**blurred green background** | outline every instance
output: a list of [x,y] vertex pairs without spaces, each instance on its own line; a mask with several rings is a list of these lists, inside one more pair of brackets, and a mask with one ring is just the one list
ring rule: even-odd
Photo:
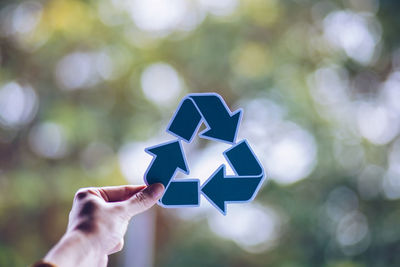
[[[400,266],[400,48],[400,2],[393,0],[283,0],[42,0],[23,1],[1,0],[0,8],[0,266],[25,266],[41,258],[65,231],[73,196],[79,187],[143,183],[143,175],[151,159],[143,149],[172,138],[164,131],[181,98],[189,92],[216,92],[222,95],[232,109],[244,108],[244,116],[238,138],[248,140],[265,167],[268,178],[253,203],[228,205],[228,216],[224,217],[203,198],[199,208],[165,209],[157,207],[135,219],[127,234],[125,250],[111,257],[109,266],[324,266],[332,267]],[[223,161],[222,152],[228,146],[196,139],[194,143],[185,147],[189,158],[190,177],[205,180]]]

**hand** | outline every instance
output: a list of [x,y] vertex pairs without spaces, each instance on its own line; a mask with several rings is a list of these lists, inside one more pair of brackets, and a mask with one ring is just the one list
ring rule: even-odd
[[44,261],[61,267],[66,266],[107,266],[108,255],[120,251],[124,243],[124,235],[131,217],[152,207],[163,194],[164,188],[163,184],[154,184],[149,186],[122,186],[95,188],[85,188],[81,189],[76,193],[71,211],[69,215],[69,221],[67,230],[65,234],[59,242],[45,257]]

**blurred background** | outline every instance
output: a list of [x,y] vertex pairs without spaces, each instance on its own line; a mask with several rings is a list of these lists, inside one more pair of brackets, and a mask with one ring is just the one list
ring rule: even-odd
[[[143,183],[143,175],[152,158],[143,149],[174,138],[164,131],[182,97],[191,92],[218,92],[233,110],[243,107],[244,114],[238,140],[246,138],[263,164],[268,178],[253,203],[228,205],[228,216],[223,216],[203,198],[199,208],[165,209],[156,207],[133,220],[126,237],[125,249],[110,258],[110,266],[326,266],[331,267],[400,266],[400,15],[400,2],[393,0],[149,0],[1,0],[0,8],[0,266],[25,266],[41,258],[65,231],[74,193],[79,187]],[[194,143],[185,146],[191,177],[206,180],[224,160],[222,152],[230,146],[196,138]]]

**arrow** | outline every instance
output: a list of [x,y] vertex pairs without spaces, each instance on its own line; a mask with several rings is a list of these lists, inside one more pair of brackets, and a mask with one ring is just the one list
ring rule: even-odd
[[199,195],[199,185],[200,181],[197,179],[185,179],[183,180],[175,180],[170,183],[161,200],[161,206],[170,208],[171,207],[180,207],[184,206],[188,207],[193,206],[198,206],[200,202]]
[[235,173],[235,176],[227,176],[225,170],[225,165],[220,166],[201,187],[201,191],[205,196],[222,214],[226,215],[226,203],[244,202],[248,202],[254,199],[260,187],[265,176],[261,165],[245,139],[241,142],[224,152],[224,156],[230,164]]
[[232,113],[227,106],[221,96],[215,93],[202,93],[198,94],[191,94],[184,98],[172,119],[168,127],[168,132],[190,143],[191,141],[200,126],[202,119],[208,128],[198,135],[202,138],[220,141],[234,144],[240,120],[242,116],[242,110],[240,109]]
[[160,205],[164,207],[187,206],[199,206],[199,180],[195,179],[187,179],[180,181],[171,181],[175,175],[176,171],[180,170],[186,174],[189,174],[189,172],[183,152],[180,141],[172,141],[145,149],[145,151],[154,157],[147,170],[144,177],[146,184],[162,183],[166,189],[164,194],[158,203]]
[[217,170],[202,187],[201,190],[208,200],[221,212],[226,216],[226,202],[247,202],[251,200],[253,195],[257,188],[263,176],[257,177],[248,177],[226,176],[225,171],[225,166],[221,165]]
[[195,104],[191,98],[185,98],[180,104],[168,127],[167,126],[167,131],[189,143],[190,143],[198,129],[201,124],[202,119],[201,115],[195,105]]
[[242,141],[227,150],[223,154],[236,174],[240,176],[259,176],[263,175],[263,171],[262,166],[255,155],[255,154],[250,147],[246,139]]
[[173,141],[165,143],[145,149],[145,151],[154,157],[147,170],[144,177],[146,184],[161,183],[167,188],[168,185],[171,179],[174,177],[175,173],[178,169],[187,174],[189,173],[181,145],[180,141]]
[[198,135],[203,138],[225,142],[230,143],[235,143],[235,141],[239,124],[239,120],[242,114],[242,110],[240,109],[233,113],[231,113],[221,96],[215,93],[209,93],[205,94],[195,94],[189,95],[195,102],[204,119],[206,124],[208,128]]

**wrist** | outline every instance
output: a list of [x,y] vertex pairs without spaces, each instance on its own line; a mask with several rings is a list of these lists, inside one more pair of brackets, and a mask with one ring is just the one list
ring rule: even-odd
[[79,230],[75,230],[66,232],[61,239],[49,252],[44,259],[47,262],[55,264],[59,267],[68,266],[77,266],[84,265],[81,263],[85,262],[89,263],[90,259],[95,259],[101,256],[101,252],[98,246],[93,242],[91,242],[90,238]]

